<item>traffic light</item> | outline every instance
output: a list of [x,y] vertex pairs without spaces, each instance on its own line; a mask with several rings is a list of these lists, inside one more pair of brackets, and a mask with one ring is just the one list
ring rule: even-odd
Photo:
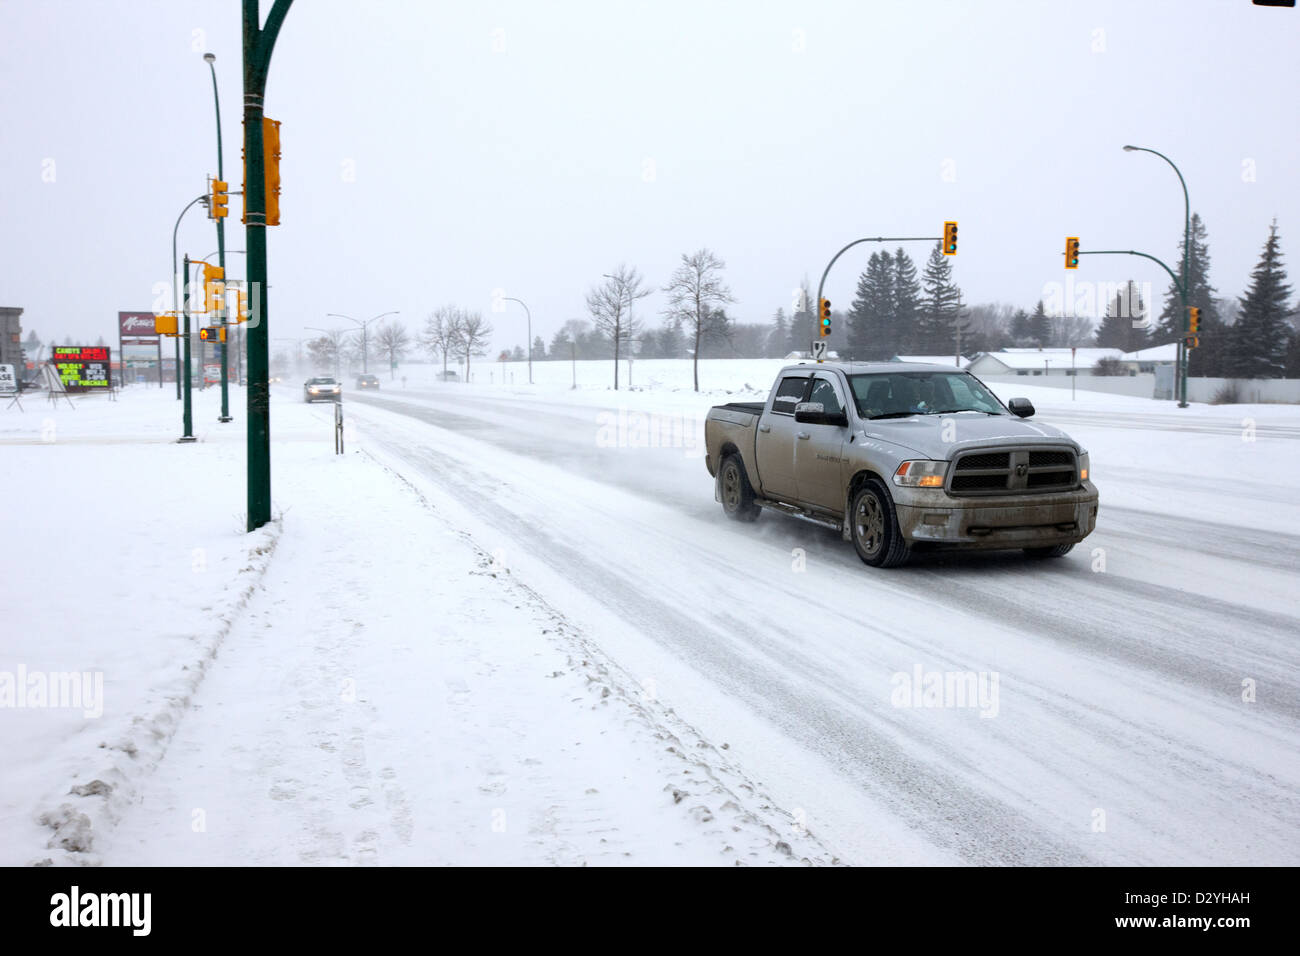
[[161,335],[165,335],[174,336],[178,334],[178,327],[177,316],[175,312],[164,312],[155,315],[155,332]]
[[824,338],[831,334],[831,302],[827,299],[823,298],[819,300],[819,335]]
[[1199,331],[1199,318],[1200,308],[1192,306],[1188,308],[1189,315],[1188,332],[1189,336],[1196,336]]
[[[280,122],[263,116],[263,155],[265,195],[265,224],[269,226],[280,224],[279,200],[280,188]],[[248,203],[247,180],[247,156],[244,152],[244,212],[240,222],[247,224]]]
[[239,323],[247,321],[248,317],[248,300],[246,292],[242,289],[236,289],[237,305],[236,313],[234,317],[234,322]]
[[210,313],[219,313],[224,311],[224,270],[218,266],[211,265],[203,262],[204,306],[203,311]]
[[1080,242],[1078,237],[1066,237],[1065,266],[1066,269],[1077,269],[1079,264],[1079,248]]
[[944,232],[943,247],[942,251],[944,255],[955,255],[957,251],[957,241],[958,225],[956,221],[946,221],[944,224]]
[[206,327],[200,329],[200,340],[210,342],[226,342],[226,331],[225,327]]
[[209,218],[218,219],[225,218],[228,214],[228,182],[214,179],[211,183],[211,190],[209,198]]
[[1185,347],[1188,349],[1194,349],[1199,347],[1199,338],[1195,336],[1187,336],[1185,340]]

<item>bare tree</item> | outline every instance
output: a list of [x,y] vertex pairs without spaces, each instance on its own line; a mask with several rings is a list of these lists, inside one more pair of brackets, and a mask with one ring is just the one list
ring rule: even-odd
[[1050,319],[1051,333],[1048,345],[1052,347],[1089,347],[1094,344],[1093,321],[1086,316],[1074,315],[1057,315]]
[[460,347],[461,329],[464,313],[454,305],[443,305],[428,316],[419,338],[419,345],[433,358],[441,354],[445,373],[447,369],[449,355],[458,353]]
[[637,329],[632,307],[635,300],[648,296],[652,290],[643,287],[643,279],[635,268],[620,264],[613,274],[605,277],[607,281],[587,292],[587,307],[598,333],[610,339],[614,346],[614,389],[618,390],[620,352],[625,351],[630,356]]
[[492,327],[479,312],[462,312],[457,343],[459,352],[465,360],[466,382],[469,382],[470,356],[482,356],[486,354],[488,341],[493,333]]
[[333,369],[337,376],[339,363],[343,349],[345,332],[339,330],[318,336],[307,343],[307,349],[310,356],[313,369],[317,373]]
[[699,391],[698,368],[701,345],[711,341],[726,340],[728,336],[728,319],[721,305],[736,301],[721,276],[726,264],[707,248],[702,248],[691,255],[683,254],[681,263],[664,289],[669,298],[664,314],[671,321],[679,321],[693,341],[694,390]]
[[377,350],[381,356],[387,358],[390,369],[390,379],[394,377],[397,362],[404,357],[411,348],[413,343],[410,335],[404,324],[400,320],[392,319],[379,326],[377,337]]

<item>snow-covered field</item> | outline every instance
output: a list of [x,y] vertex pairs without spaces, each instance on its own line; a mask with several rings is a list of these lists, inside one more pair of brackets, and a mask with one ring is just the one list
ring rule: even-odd
[[[702,361],[700,395],[692,390],[690,362],[633,362],[631,390],[612,391],[612,362],[570,363],[519,363],[477,363],[472,383],[435,383],[435,366],[405,365],[373,395],[345,387],[349,454],[333,455],[329,406],[303,406],[295,380],[276,390],[273,414],[276,524],[254,536],[242,535],[242,427],[215,424],[215,391],[196,396],[199,444],[178,446],[179,403],[154,388],[51,412],[41,401],[0,418],[0,488],[23,505],[7,567],[0,670],[102,672],[103,716],[49,707],[0,709],[0,742],[11,757],[0,780],[1,862],[210,863],[830,863],[1300,863],[1300,676],[1294,584],[1300,565],[1300,410],[1285,405],[1190,407],[1104,394],[1014,387],[1089,448],[1102,502],[1097,532],[1062,561],[1029,564],[1018,554],[934,555],[888,573],[864,567],[835,533],[769,514],[750,527],[725,521],[703,463],[702,419],[714,402],[762,398],[780,361]],[[977,697],[930,707],[918,692],[930,675],[969,677]]]

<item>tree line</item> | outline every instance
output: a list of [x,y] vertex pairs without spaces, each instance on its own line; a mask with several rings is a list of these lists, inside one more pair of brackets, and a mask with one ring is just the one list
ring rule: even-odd
[[[849,307],[835,310],[827,345],[842,358],[865,361],[888,360],[895,355],[964,356],[1011,347],[1108,347],[1130,352],[1180,339],[1183,320],[1177,288],[1172,282],[1154,320],[1135,283],[1126,283],[1107,303],[1099,324],[1087,316],[1050,313],[1041,299],[1031,311],[998,302],[967,306],[953,273],[953,262],[935,243],[921,271],[905,249],[873,251],[857,281]],[[699,358],[778,358],[807,351],[818,333],[815,298],[806,275],[787,306],[778,307],[768,323],[740,323],[727,310],[736,301],[724,278],[725,262],[709,248],[682,255],[677,267],[661,289],[666,303],[655,316],[637,310],[637,303],[656,291],[633,265],[621,264],[585,293],[586,317],[567,319],[547,342],[537,335],[527,352],[519,344],[498,357],[516,360],[613,360],[612,381],[619,388],[619,359],[693,359],[697,391]],[[1178,281],[1187,280],[1189,304],[1200,309],[1199,347],[1190,351],[1190,375],[1243,378],[1300,376],[1300,307],[1293,306],[1275,221],[1244,295],[1235,300],[1220,298],[1209,280],[1210,258],[1206,228],[1198,213],[1191,217],[1191,245],[1186,266],[1178,244]],[[379,329],[376,339],[380,354],[394,363],[417,346],[445,368],[452,357],[468,366],[471,358],[485,356],[494,329],[481,313],[446,304],[429,315],[414,342],[396,319]],[[360,336],[338,333],[313,340],[308,347],[319,366],[356,356]]]

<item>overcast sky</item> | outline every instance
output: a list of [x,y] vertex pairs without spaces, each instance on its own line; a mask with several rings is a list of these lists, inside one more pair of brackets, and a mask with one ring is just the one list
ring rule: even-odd
[[[707,245],[725,260],[739,321],[764,322],[847,241],[866,235],[938,236],[945,218],[961,222],[955,274],[969,304],[1000,300],[1031,308],[1049,283],[1061,282],[1064,236],[1080,235],[1083,249],[1135,248],[1176,263],[1184,211],[1176,175],[1156,156],[1120,151],[1125,142],[1159,149],[1179,164],[1209,232],[1213,282],[1223,294],[1240,294],[1276,215],[1289,265],[1300,271],[1300,126],[1296,116],[1300,10],[1256,8],[1247,0],[1203,2],[719,3],[330,2],[298,0],[287,16],[271,67],[265,109],[282,124],[282,223],[269,234],[271,337],[311,336],[302,326],[338,326],[329,311],[365,318],[393,309],[415,330],[436,305],[453,302],[488,314],[500,348],[525,342],[523,311],[491,312],[494,288],[529,302],[535,332],[547,340],[565,319],[584,316],[584,291],[623,261],[662,286],[682,253]],[[24,307],[23,326],[45,336],[116,339],[116,311],[149,309],[170,271],[172,226],[182,206],[202,191],[217,159],[211,81],[202,52],[217,54],[228,181],[240,189],[242,75],[239,2],[0,2],[0,305]],[[1160,270],[1132,257],[1086,257],[1075,281],[1150,281],[1164,294]],[[871,245],[841,258],[826,287],[837,310],[847,306]],[[197,207],[180,226],[181,251],[201,258],[216,249],[215,228]],[[239,199],[232,196],[227,248],[244,249]],[[658,315],[662,295],[638,302],[638,315]],[[914,243],[910,253],[921,265],[929,245]]]

